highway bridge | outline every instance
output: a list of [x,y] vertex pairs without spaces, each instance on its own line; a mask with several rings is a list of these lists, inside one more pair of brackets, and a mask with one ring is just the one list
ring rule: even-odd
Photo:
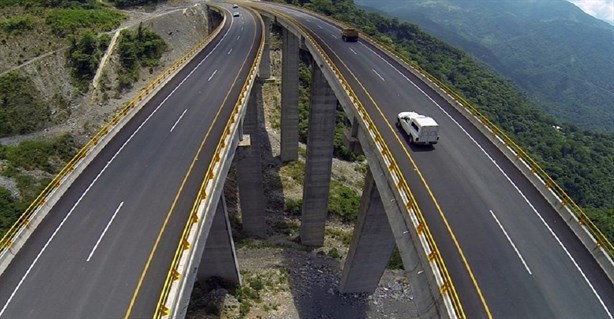
[[[52,207],[17,253],[5,247],[4,254],[14,255],[0,278],[0,318],[128,318],[182,316],[201,258],[205,262],[209,253],[203,250],[214,216],[224,212],[220,190],[249,116],[249,95],[257,69],[262,77],[267,77],[267,35],[272,22],[284,27],[284,58],[282,100],[282,158],[293,159],[297,142],[293,102],[296,98],[298,49],[308,51],[313,59],[314,79],[301,238],[305,245],[316,246],[322,241],[327,196],[317,192],[330,178],[330,159],[317,150],[332,148],[331,109],[340,104],[354,124],[351,136],[358,140],[371,165],[364,192],[371,200],[363,207],[343,274],[341,289],[347,292],[374,289],[395,243],[399,248],[419,305],[419,316],[486,318],[612,318],[614,290],[603,247],[588,245],[561,216],[560,209],[526,175],[524,162],[509,156],[511,148],[458,106],[455,101],[394,55],[368,40],[348,44],[340,40],[340,27],[325,18],[285,6],[256,2],[240,9],[240,17],[230,17],[230,5],[224,5],[225,18],[216,36],[148,100],[97,154]],[[433,149],[410,146],[404,134],[394,125],[397,113],[411,109],[434,117],[441,125],[441,140]],[[251,216],[254,225],[263,218]]]

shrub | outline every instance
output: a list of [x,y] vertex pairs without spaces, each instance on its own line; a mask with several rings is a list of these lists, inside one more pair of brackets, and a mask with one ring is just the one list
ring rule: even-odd
[[46,22],[55,33],[60,36],[64,36],[77,33],[81,30],[88,29],[91,31],[108,31],[118,27],[120,23],[126,17],[122,13],[108,9],[95,9],[72,8],[68,9],[52,9],[47,13]]
[[17,33],[33,29],[35,23],[33,17],[26,15],[22,16],[18,16],[6,19],[7,20],[0,21],[0,28],[5,31],[9,33]]
[[11,195],[10,191],[5,188],[0,187],[0,236],[1,238],[15,222],[23,211],[27,208],[27,204],[15,198]]
[[49,120],[50,111],[47,105],[43,104],[33,84],[29,78],[23,76],[15,70],[4,75],[0,76],[0,137],[18,134],[27,134],[43,128]]
[[338,216],[345,221],[355,221],[357,217],[360,204],[360,197],[356,191],[349,187],[333,180],[331,182],[328,207],[328,212],[332,215]]
[[118,46],[119,50],[120,62],[122,66],[120,70],[120,82],[118,86],[118,91],[131,87],[132,83],[138,79],[138,72],[140,67],[154,67],[158,65],[163,52],[167,49],[167,45],[161,37],[151,30],[144,28],[139,24],[137,31],[125,30],[122,31]]
[[98,37],[93,31],[87,31],[80,36],[78,40],[73,39],[67,53],[68,62],[71,68],[71,74],[75,82],[75,84],[81,91],[86,91],[90,82],[94,77],[98,68],[101,59],[109,43],[108,35]]
[[400,270],[404,269],[404,266],[398,248],[395,246],[394,250],[391,257],[390,258],[388,266],[389,269],[395,269]]
[[299,215],[301,214],[302,204],[303,203],[302,199],[292,199],[288,198],[285,202],[285,211],[292,215]]

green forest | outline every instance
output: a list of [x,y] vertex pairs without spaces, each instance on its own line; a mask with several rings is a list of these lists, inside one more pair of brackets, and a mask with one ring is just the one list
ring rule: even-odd
[[357,27],[362,31],[390,47],[401,56],[423,68],[469,101],[527,151],[568,194],[579,204],[610,240],[614,242],[614,167],[614,139],[606,134],[592,133],[581,129],[573,125],[561,123],[546,115],[513,85],[490,69],[460,50],[424,32],[416,25],[385,17],[376,13],[369,13],[355,5],[352,0],[335,0],[289,1],[285,2],[303,6]]
[[559,119],[593,131],[614,134],[614,109],[611,104],[614,99],[614,75],[613,42],[614,26],[589,15],[568,1],[499,0],[495,1],[453,0],[406,0],[402,2],[394,0],[356,0],[357,5],[363,5],[369,11],[384,12],[401,20],[413,22],[434,35],[460,48],[496,70],[502,75],[510,79],[538,103],[540,108]]

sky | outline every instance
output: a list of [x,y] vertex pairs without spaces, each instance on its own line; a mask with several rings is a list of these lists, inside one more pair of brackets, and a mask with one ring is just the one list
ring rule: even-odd
[[590,15],[614,25],[614,0],[567,0],[572,3],[573,3],[580,8],[585,12]]

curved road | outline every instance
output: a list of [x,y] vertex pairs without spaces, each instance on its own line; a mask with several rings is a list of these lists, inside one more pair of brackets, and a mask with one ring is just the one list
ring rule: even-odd
[[99,318],[152,317],[180,236],[219,138],[255,58],[262,31],[259,19],[242,8],[240,17],[227,16],[227,22],[218,37],[202,51],[159,92],[149,102],[118,134],[75,182],[52,210],[0,278],[0,318]]
[[[345,43],[340,38],[340,29],[318,17],[269,3],[269,8],[274,8],[292,17],[309,30],[343,73],[367,109],[393,154],[412,190],[440,249],[468,317],[523,318],[611,318],[614,310],[614,287],[596,262],[557,214],[512,164],[456,110],[402,66],[380,50],[364,41]],[[439,122],[441,129],[441,142],[432,148],[410,146],[405,135],[395,127],[396,115],[400,112],[411,110],[432,116]]]

